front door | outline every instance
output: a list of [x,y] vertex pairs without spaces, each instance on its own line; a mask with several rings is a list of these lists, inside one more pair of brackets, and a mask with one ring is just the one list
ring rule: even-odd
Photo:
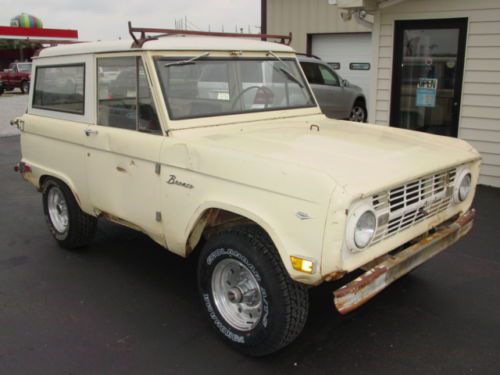
[[390,124],[393,126],[448,136],[457,136],[464,63],[465,45],[467,26],[467,18],[451,19],[402,21],[396,21],[394,50]]
[[164,140],[142,59],[137,56],[125,56],[121,57],[97,57],[97,124],[86,128],[87,162],[87,173],[89,185],[89,192],[92,205],[111,218],[144,231],[161,243],[163,230],[159,214],[161,210],[160,193],[160,173],[157,165],[162,144]]

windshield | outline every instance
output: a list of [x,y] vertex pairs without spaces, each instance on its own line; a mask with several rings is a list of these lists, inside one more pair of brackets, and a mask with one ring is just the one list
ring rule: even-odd
[[285,109],[311,107],[315,106],[313,98],[295,59],[284,59],[280,61],[274,58],[249,59],[245,58],[205,58],[201,57],[191,62],[187,56],[179,59],[164,58],[155,60],[162,86],[164,95],[171,119],[182,119]]
[[31,68],[32,64],[30,63],[21,63],[17,65],[19,66],[18,67],[19,71],[23,72],[27,72],[31,71]]

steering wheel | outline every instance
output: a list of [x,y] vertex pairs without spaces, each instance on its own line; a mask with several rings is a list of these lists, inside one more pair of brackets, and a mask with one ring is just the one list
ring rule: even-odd
[[[260,90],[273,94],[272,90],[265,86],[259,86],[253,85],[255,86],[250,86],[241,91],[233,100],[233,102],[231,106],[231,110],[233,110],[237,102],[241,101],[241,97],[242,98],[244,94],[253,89],[257,89],[257,94]],[[267,108],[268,104],[267,102],[264,107]]]

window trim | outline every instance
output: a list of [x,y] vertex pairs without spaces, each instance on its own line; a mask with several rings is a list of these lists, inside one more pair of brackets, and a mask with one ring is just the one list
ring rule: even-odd
[[[85,104],[86,98],[86,62],[80,63],[62,64],[58,64],[42,65],[36,66],[35,73],[35,81],[33,87],[33,92],[31,104],[31,108],[42,110],[54,112],[59,113],[65,113],[74,115],[85,116],[86,108]],[[66,67],[83,67],[83,92],[82,96],[83,100],[83,105],[82,112],[77,111],[59,110],[45,107],[41,106],[35,105],[35,93],[39,76],[39,69],[50,68],[63,68]]]
[[[236,112],[222,112],[214,114],[206,114],[184,117],[172,116],[172,111],[167,96],[166,88],[160,73],[158,63],[160,61],[173,61],[187,59],[194,56],[168,56],[154,55],[152,58],[160,86],[161,87],[162,99],[167,110],[169,120],[174,121],[179,121],[203,118],[211,118],[223,116],[242,115],[248,114],[299,109],[316,108],[318,105],[312,92],[308,79],[302,71],[300,63],[296,58],[292,57],[280,58],[284,61],[294,61],[297,65],[297,70],[304,83],[312,103],[313,104],[304,106],[284,107],[252,110]],[[278,61],[274,58],[266,57],[240,57],[236,58],[227,56],[209,56],[198,59],[197,61],[208,61],[212,60],[231,61],[236,61],[240,60],[247,61]]]

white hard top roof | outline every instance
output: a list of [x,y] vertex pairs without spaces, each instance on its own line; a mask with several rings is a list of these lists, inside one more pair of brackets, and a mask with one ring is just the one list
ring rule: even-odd
[[139,51],[144,50],[207,51],[264,51],[287,52],[295,52],[292,48],[283,44],[251,39],[227,37],[195,36],[172,35],[159,38],[156,40],[151,40],[145,43],[142,48],[132,48],[132,40],[106,41],[96,42],[80,43],[51,47],[44,49],[40,52],[39,57],[47,57],[67,55],[86,54],[113,52]]

